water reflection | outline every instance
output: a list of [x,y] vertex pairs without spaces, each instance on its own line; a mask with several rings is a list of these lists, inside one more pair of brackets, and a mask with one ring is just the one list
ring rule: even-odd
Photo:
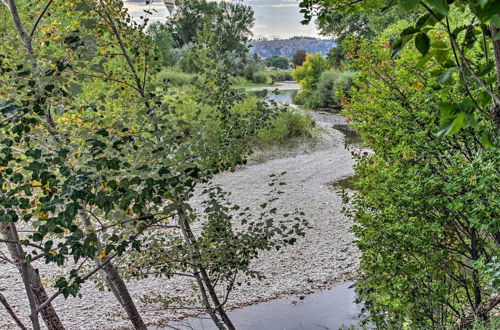
[[334,124],[333,127],[334,129],[338,130],[343,133],[345,141],[346,144],[357,148],[361,148],[363,145],[363,140],[360,134],[355,131],[352,127],[347,124]]
[[296,90],[286,90],[278,91],[266,90],[263,90],[259,91],[254,91],[248,92],[251,94],[256,96],[260,98],[264,98],[269,101],[274,101],[278,103],[285,104],[293,104],[293,100],[296,95],[297,95],[298,91]]

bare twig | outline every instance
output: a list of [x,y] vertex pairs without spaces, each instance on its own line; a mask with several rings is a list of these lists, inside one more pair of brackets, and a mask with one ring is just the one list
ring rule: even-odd
[[27,330],[27,329],[22,322],[17,316],[7,301],[4,296],[0,293],[0,302],[5,308],[9,314],[14,320],[19,327],[19,328],[23,330]]

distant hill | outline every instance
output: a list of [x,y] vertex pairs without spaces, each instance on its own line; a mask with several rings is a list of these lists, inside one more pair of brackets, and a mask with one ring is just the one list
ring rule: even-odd
[[320,39],[311,37],[294,37],[287,39],[276,39],[270,40],[260,39],[254,40],[250,42],[252,52],[257,53],[260,57],[265,58],[272,56],[284,56],[290,58],[299,50],[304,50],[308,53],[319,53],[326,55],[331,48],[335,46],[335,42],[331,40]]

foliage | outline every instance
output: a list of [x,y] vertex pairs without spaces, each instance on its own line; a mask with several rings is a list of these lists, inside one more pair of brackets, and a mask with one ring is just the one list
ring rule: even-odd
[[[300,5],[304,14],[304,22],[309,22],[313,16],[313,10],[317,13],[320,24],[327,22],[331,11],[340,12],[346,15],[356,15],[371,10],[386,10],[395,6],[403,13],[419,13],[419,18],[414,20],[415,24],[408,24],[400,33],[399,38],[391,42],[392,56],[396,56],[407,43],[413,40],[415,46],[422,55],[419,64],[424,65],[433,59],[434,75],[445,90],[446,84],[455,73],[459,74],[464,91],[468,96],[468,104],[449,102],[442,107],[440,134],[455,134],[458,130],[470,127],[482,132],[486,128],[476,124],[473,120],[476,112],[489,115],[500,128],[500,99],[496,90],[500,82],[500,35],[498,31],[500,27],[500,3],[494,0],[467,0],[450,2],[441,0],[429,0],[425,1],[407,0],[390,1],[386,7],[384,1],[359,1],[347,6],[341,1],[303,0]],[[439,39],[431,38],[435,30],[445,31],[445,36],[441,35]],[[475,91],[480,91],[484,96],[480,99],[476,99]],[[495,43],[493,60],[488,54]],[[482,49],[484,56],[474,56]],[[490,86],[497,80],[496,89]],[[494,71],[496,61],[497,78]]]
[[262,130],[258,133],[254,143],[257,147],[264,148],[268,147],[272,145],[280,144],[295,138],[305,138],[312,137],[313,133],[314,123],[313,119],[307,114],[297,111],[289,110],[279,114],[276,118],[270,121],[270,127]]
[[303,64],[306,60],[307,54],[305,50],[299,50],[293,55],[291,60],[292,64],[296,67],[304,65]]
[[252,75],[251,81],[258,84],[264,84],[268,83],[268,75],[265,73],[267,72],[257,72]]
[[290,65],[289,59],[285,57],[279,56],[272,56],[265,59],[265,65],[268,67],[272,67],[280,69],[288,69]]
[[156,46],[159,50],[163,59],[163,66],[170,66],[174,64],[174,60],[175,56],[173,48],[173,39],[171,33],[168,28],[165,24],[159,22],[155,22],[149,26],[147,32],[152,38]]
[[498,316],[493,316],[490,320],[486,322],[482,320],[476,320],[474,324],[473,325],[473,330],[492,330],[500,328],[500,317]]
[[318,54],[308,54],[302,66],[296,67],[292,74],[293,79],[302,87],[299,93],[296,98],[296,101],[300,103],[304,103],[311,98],[316,88],[322,73],[327,70],[329,66],[327,61],[323,57],[321,54],[317,53]]
[[246,48],[245,44],[251,35],[251,28],[254,23],[254,14],[251,8],[240,3],[226,2],[218,2],[203,0],[192,0],[180,2],[174,15],[167,18],[166,24],[169,28],[174,40],[176,49],[191,43],[196,42],[201,31],[207,28],[212,31],[221,39],[219,52],[224,52],[237,49]]
[[322,73],[320,77],[316,88],[310,99],[306,100],[305,104],[314,109],[317,108],[338,108],[342,106],[341,98],[348,97],[348,93],[353,85],[353,79],[356,72],[350,71],[330,71],[330,70]]
[[[498,255],[498,234],[500,223],[495,215],[500,209],[497,187],[500,183],[500,175],[496,169],[500,163],[497,139],[493,142],[495,146],[485,148],[480,141],[482,135],[474,130],[462,130],[451,136],[439,135],[439,105],[441,101],[440,86],[432,77],[432,67],[421,67],[418,62],[420,55],[416,50],[402,51],[396,59],[392,59],[386,38],[394,32],[389,29],[385,35],[371,42],[356,43],[355,65],[364,70],[355,80],[359,90],[351,90],[351,99],[345,111],[374,154],[361,156],[356,167],[358,194],[350,201],[353,209],[345,211],[357,221],[354,229],[362,255],[360,268],[363,276],[356,286],[373,321],[378,327],[445,328],[466,316],[468,310],[473,310],[496,295],[496,289],[487,285],[488,273],[479,264],[492,262],[492,256]],[[446,97],[462,103],[468,97],[462,94],[459,81],[446,87]],[[489,117],[476,114],[476,120],[493,133],[496,127]]]
[[[246,262],[257,255],[257,250],[272,248],[282,234],[286,239],[279,244],[293,244],[303,225],[300,217],[293,219],[292,231],[283,229],[284,223],[274,224],[270,217],[263,219],[267,235],[259,242],[249,233],[254,245],[245,247],[244,232],[234,233],[233,228],[226,226],[229,216],[224,205],[223,194],[211,197],[205,214],[209,220],[204,226],[203,237],[189,234],[191,221],[190,200],[197,185],[208,182],[216,174],[245,163],[253,137],[267,126],[278,110],[262,102],[249,101],[240,93],[230,88],[231,76],[227,69],[232,49],[223,50],[231,44],[241,44],[253,17],[247,9],[231,4],[217,4],[218,11],[223,7],[225,16],[216,18],[216,26],[205,23],[189,53],[198,73],[195,85],[170,89],[171,84],[183,85],[191,77],[171,70],[162,70],[164,60],[159,55],[153,39],[144,32],[144,27],[132,22],[123,7],[122,1],[91,2],[75,0],[62,2],[49,2],[50,16],[41,11],[39,32],[34,39],[23,32],[24,26],[33,25],[34,19],[28,2],[21,2],[19,24],[0,31],[3,42],[0,47],[0,110],[2,117],[0,124],[0,225],[14,232],[18,222],[33,230],[21,240],[2,241],[23,253],[17,260],[30,302],[33,327],[39,330],[38,317],[41,308],[33,300],[32,280],[26,267],[41,261],[54,269],[71,268],[54,279],[56,291],[45,304],[60,295],[66,298],[78,295],[83,284],[99,271],[105,271],[107,280],[112,270],[115,280],[120,280],[120,294],[127,288],[119,276],[135,270],[124,268],[116,271],[112,263],[125,260],[131,255],[148,255],[146,240],[159,233],[166,234],[161,228],[175,226],[183,251],[193,251],[181,264],[188,264],[190,260],[204,260],[192,269],[192,275],[200,280],[199,291],[210,290],[217,284],[228,284],[233,273],[246,269],[221,264],[207,247],[220,237],[211,236],[223,225],[224,243],[236,245],[240,253],[227,262]],[[218,325],[230,323],[216,295],[210,295],[213,309],[204,301],[204,307]],[[177,265],[168,270],[158,257],[156,266],[163,270],[160,275],[168,276]],[[201,274],[215,269],[223,275],[221,281]],[[26,246],[33,248],[33,253],[23,254]],[[217,38],[219,33],[227,33],[228,39]],[[231,26],[237,16],[242,25]],[[146,328],[142,320],[135,328]],[[264,224],[256,223],[253,228],[261,229]]]
[[278,82],[288,81],[292,81],[293,79],[292,75],[292,71],[286,70],[271,70],[273,71],[269,71],[268,73],[273,83]]
[[194,82],[196,75],[187,73],[180,71],[168,68],[164,68],[157,74],[156,79],[159,83],[165,83],[170,84],[176,86],[181,86],[188,85]]

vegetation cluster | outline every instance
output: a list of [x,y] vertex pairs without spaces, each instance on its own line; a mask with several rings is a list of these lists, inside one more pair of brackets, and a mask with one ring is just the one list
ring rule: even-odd
[[360,274],[356,288],[369,316],[367,321],[379,328],[428,329],[471,328],[494,328],[498,326],[500,229],[499,166],[500,98],[500,2],[491,0],[436,0],[356,1],[346,5],[345,1],[303,0],[301,4],[305,24],[316,18],[322,33],[335,36],[339,47],[332,49],[325,60],[320,54],[309,55],[305,63],[293,72],[293,76],[303,87],[298,99],[307,104],[340,106],[351,124],[363,137],[366,147],[374,151],[357,155],[356,175],[351,182],[358,191],[353,194],[343,193],[346,203],[345,213],[354,219],[358,246],[362,252]]

